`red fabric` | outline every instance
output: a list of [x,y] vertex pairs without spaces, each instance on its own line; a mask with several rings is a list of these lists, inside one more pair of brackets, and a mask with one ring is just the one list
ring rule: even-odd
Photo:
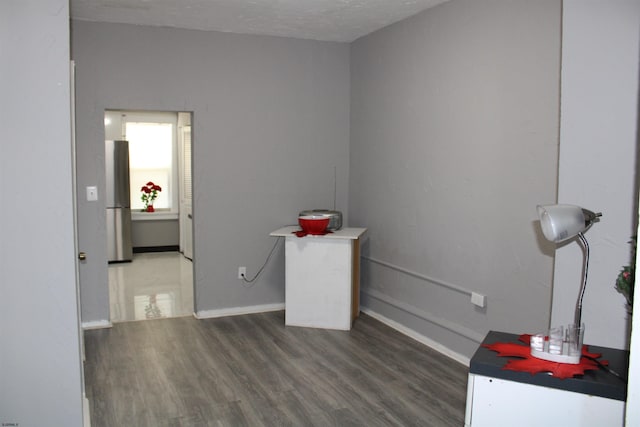
[[298,237],[304,237],[308,235],[324,235],[332,233],[332,231],[325,231],[321,233],[307,233],[307,232],[303,230],[298,230],[300,231],[295,231],[291,233],[294,234]]
[[[505,357],[517,357],[522,359],[510,360],[501,369],[524,372],[528,372],[532,375],[539,373],[546,372],[550,373],[555,377],[562,379],[570,378],[577,375],[584,375],[585,371],[599,369],[598,364],[594,361],[582,356],[579,364],[570,364],[554,362],[536,358],[530,354],[530,348],[529,344],[531,335],[526,334],[519,336],[519,340],[527,345],[523,345],[516,343],[505,343],[483,344],[482,346],[498,353],[498,356]],[[600,358],[601,354],[588,352],[588,348],[585,344],[582,349],[583,356],[587,356],[593,358]],[[601,364],[608,365],[608,361],[600,361]]]

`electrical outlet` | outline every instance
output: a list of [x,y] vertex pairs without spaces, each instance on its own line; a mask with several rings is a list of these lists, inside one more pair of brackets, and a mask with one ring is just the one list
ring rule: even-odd
[[486,303],[486,296],[478,293],[472,292],[471,298],[471,302],[475,305],[479,307],[485,307]]
[[240,267],[238,267],[238,279],[244,279],[246,276],[246,267],[242,266]]

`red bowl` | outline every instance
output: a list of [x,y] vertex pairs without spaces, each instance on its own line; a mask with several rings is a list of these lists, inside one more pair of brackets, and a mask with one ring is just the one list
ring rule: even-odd
[[309,234],[324,234],[328,225],[329,225],[330,219],[329,217],[314,215],[309,215],[307,216],[300,216],[298,219],[299,224],[303,231],[307,232]]

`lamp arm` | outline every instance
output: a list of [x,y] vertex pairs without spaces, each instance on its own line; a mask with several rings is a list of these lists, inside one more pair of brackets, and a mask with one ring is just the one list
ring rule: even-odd
[[583,300],[587,282],[588,269],[589,263],[589,246],[587,241],[582,232],[579,232],[577,235],[581,242],[584,248],[584,268],[581,287],[576,305],[574,323],[576,327],[580,327],[581,323],[581,319]]

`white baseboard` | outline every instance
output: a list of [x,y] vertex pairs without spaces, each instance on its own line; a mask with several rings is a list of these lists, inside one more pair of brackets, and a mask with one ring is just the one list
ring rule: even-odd
[[99,321],[82,322],[81,326],[83,330],[110,328],[114,325],[108,320],[97,320]]
[[442,354],[461,363],[468,367],[470,366],[470,358],[467,357],[450,349],[431,339],[411,329],[376,312],[364,307],[361,307],[361,311],[403,334],[437,351]]
[[90,415],[90,408],[89,401],[86,396],[83,396],[83,427],[89,427],[91,426]]
[[198,311],[193,315],[198,319],[215,318],[222,317],[240,315],[251,314],[284,310],[286,304],[282,303],[277,304],[269,304],[252,306],[242,307],[238,307],[219,309]]

